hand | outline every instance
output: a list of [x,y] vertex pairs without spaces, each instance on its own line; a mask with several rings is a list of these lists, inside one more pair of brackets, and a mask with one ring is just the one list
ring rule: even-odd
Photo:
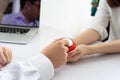
[[42,53],[50,59],[53,64],[54,68],[58,68],[59,67],[67,62],[68,52],[67,54],[68,49],[69,48],[65,46],[69,44],[68,43],[66,40],[59,39],[61,40],[57,40],[50,44],[46,47],[43,49],[41,53]]
[[12,53],[10,49],[9,48],[0,46],[0,68],[1,68],[5,65],[11,62],[12,58]]
[[81,58],[86,55],[87,55],[90,49],[88,45],[80,45],[76,47],[76,49],[68,53],[68,58],[67,62],[71,62],[72,63],[76,62]]

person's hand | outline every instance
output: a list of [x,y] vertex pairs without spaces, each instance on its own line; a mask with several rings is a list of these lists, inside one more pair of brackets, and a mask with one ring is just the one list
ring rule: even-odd
[[87,55],[90,50],[89,46],[87,45],[80,45],[76,47],[75,50],[72,51],[68,53],[68,58],[67,62],[73,63],[76,62],[81,58],[86,55]]
[[10,48],[0,46],[0,68],[1,68],[5,65],[11,62],[12,58],[12,54],[11,49],[8,49]]
[[50,59],[50,60],[53,64],[54,68],[58,68],[59,67],[67,62],[68,52],[67,54],[68,49],[69,48],[65,46],[69,44],[68,43],[66,40],[59,39],[50,44],[41,51],[41,53],[42,53]]

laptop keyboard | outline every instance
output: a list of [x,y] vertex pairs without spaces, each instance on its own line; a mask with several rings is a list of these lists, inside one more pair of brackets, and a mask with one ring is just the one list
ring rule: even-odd
[[0,27],[0,32],[7,33],[12,33],[23,34],[27,33],[30,29],[17,28],[4,27]]

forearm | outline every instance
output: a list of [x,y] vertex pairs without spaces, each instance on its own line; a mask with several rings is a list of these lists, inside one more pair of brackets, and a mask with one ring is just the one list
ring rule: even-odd
[[97,44],[95,45],[89,45],[90,49],[88,53],[91,54],[100,53],[104,53],[102,54],[107,53],[119,53],[120,51],[120,40],[116,40],[116,41],[109,42]]
[[100,39],[100,37],[98,33],[94,30],[93,29],[89,29],[87,30],[79,35],[79,36],[76,37],[72,40],[77,44],[75,45],[85,44],[89,44],[94,42]]
[[54,69],[52,64],[50,60],[45,56],[41,54],[39,54],[31,58],[27,61],[23,62],[18,62],[9,64],[8,67],[4,67],[2,70],[1,72],[0,70],[0,80],[18,80],[18,78],[24,80],[39,80],[37,79],[42,80],[48,80],[52,78],[54,74]]

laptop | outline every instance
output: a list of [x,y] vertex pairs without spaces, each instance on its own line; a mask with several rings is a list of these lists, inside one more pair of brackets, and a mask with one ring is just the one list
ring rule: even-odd
[[[25,44],[29,43],[36,34],[37,33],[39,29],[40,17],[40,5],[41,1],[38,0],[38,2],[34,2],[34,0],[25,0],[27,1],[29,1],[24,4],[26,6],[22,7],[18,7],[17,5],[13,6],[13,2],[8,5],[8,7],[5,12],[3,16],[2,17],[0,24],[0,42],[11,43],[21,44]],[[17,7],[21,9],[17,12],[15,13],[11,12],[14,10],[11,10],[15,8],[13,7],[17,8]],[[29,8],[27,10],[27,7],[31,7]],[[28,16],[23,16],[26,15]],[[12,0],[14,1],[16,0]],[[32,4],[32,8],[31,6]],[[23,1],[25,2],[24,0]],[[28,18],[29,17],[31,18]]]

